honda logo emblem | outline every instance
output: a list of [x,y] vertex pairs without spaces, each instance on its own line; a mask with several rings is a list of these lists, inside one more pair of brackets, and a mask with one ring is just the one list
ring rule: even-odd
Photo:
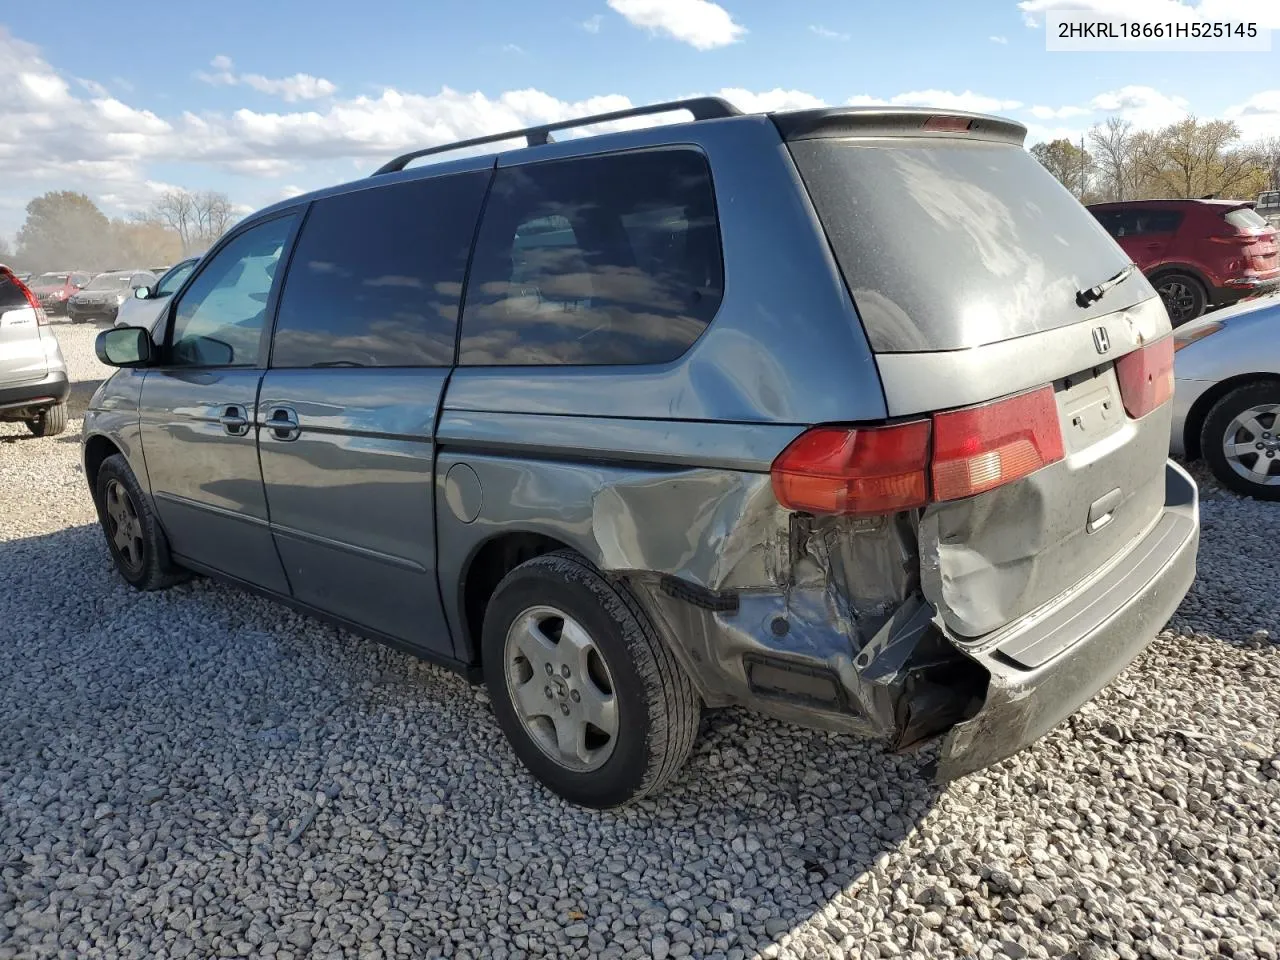
[[1104,354],[1109,350],[1110,346],[1109,335],[1105,327],[1100,326],[1093,329],[1092,335],[1096,349],[1099,354]]

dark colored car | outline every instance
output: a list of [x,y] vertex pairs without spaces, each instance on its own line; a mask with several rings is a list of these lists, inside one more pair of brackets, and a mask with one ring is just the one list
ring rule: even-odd
[[92,274],[81,271],[56,271],[43,273],[32,278],[27,284],[35,294],[46,313],[53,314],[66,312],[67,302],[90,282]]
[[[724,101],[700,98],[500,135],[528,146],[409,167],[420,156],[479,145],[476,141],[406,154],[363,180],[290,199],[244,219],[213,247],[163,307],[155,327],[116,327],[97,336],[98,357],[121,368],[96,392],[84,421],[84,470],[118,574],[140,590],[163,589],[191,570],[207,572],[416,652],[488,685],[496,718],[523,764],[560,795],[591,806],[615,806],[659,789],[690,756],[702,708],[738,704],[830,730],[879,736],[901,751],[942,737],[937,776],[952,779],[1029,745],[1096,693],[1156,636],[1193,581],[1198,533],[1197,490],[1168,458],[1174,341],[1160,298],[1091,216],[1023,148],[1025,127],[996,117],[905,109],[834,109],[744,116]],[[695,121],[549,142],[551,131],[680,109]]]
[[125,300],[133,296],[133,291],[138,287],[150,287],[156,284],[156,276],[148,271],[116,271],[98,274],[81,290],[67,300],[67,315],[72,322],[99,319],[114,319]]
[[1280,250],[1275,229],[1244,201],[1170,199],[1114,202],[1090,205],[1089,210],[1147,276],[1160,295],[1175,327],[1199,316],[1211,307],[1224,306],[1280,287]]

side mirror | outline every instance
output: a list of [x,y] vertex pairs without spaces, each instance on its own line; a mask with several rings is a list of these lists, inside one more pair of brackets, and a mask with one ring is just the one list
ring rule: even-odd
[[98,358],[102,363],[117,367],[139,367],[148,365],[153,359],[154,347],[149,331],[141,327],[120,327],[104,331],[98,335],[95,344],[95,351]]
[[133,288],[133,294],[136,299],[145,300],[152,297],[152,292],[148,286],[138,286]]

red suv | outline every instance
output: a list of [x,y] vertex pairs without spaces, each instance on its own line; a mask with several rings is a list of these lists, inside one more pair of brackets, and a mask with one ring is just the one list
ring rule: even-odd
[[1276,231],[1244,201],[1171,199],[1114,202],[1089,205],[1091,212],[1145,274],[1162,297],[1174,327],[1198,317],[1210,306],[1221,306],[1280,287],[1280,258]]
[[41,274],[30,279],[28,285],[47,313],[65,313],[67,309],[67,300],[90,282],[92,275],[86,272],[71,271],[67,272],[50,272]]

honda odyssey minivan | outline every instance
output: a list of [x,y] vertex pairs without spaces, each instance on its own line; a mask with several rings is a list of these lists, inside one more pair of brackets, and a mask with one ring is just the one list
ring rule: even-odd
[[[287,200],[247,218],[215,245],[166,304],[154,330],[123,327],[99,335],[98,356],[121,369],[96,393],[84,423],[84,469],[118,573],[141,590],[166,588],[195,571],[253,590],[449,667],[488,687],[497,720],[519,758],[547,786],[573,802],[607,808],[653,793],[677,774],[692,750],[702,708],[736,704],[828,730],[881,737],[896,751],[937,742],[936,776],[949,780],[1028,746],[1111,680],[1163,627],[1193,580],[1198,533],[1197,490],[1167,456],[1172,390],[1170,321],[1154,289],[1092,217],[1023,149],[1024,127],[992,116],[912,109],[837,109],[743,116],[724,101],[698,98],[410,152],[360,181]],[[690,122],[555,141],[553,130],[683,109]],[[528,145],[485,156],[448,154],[516,137]]]

